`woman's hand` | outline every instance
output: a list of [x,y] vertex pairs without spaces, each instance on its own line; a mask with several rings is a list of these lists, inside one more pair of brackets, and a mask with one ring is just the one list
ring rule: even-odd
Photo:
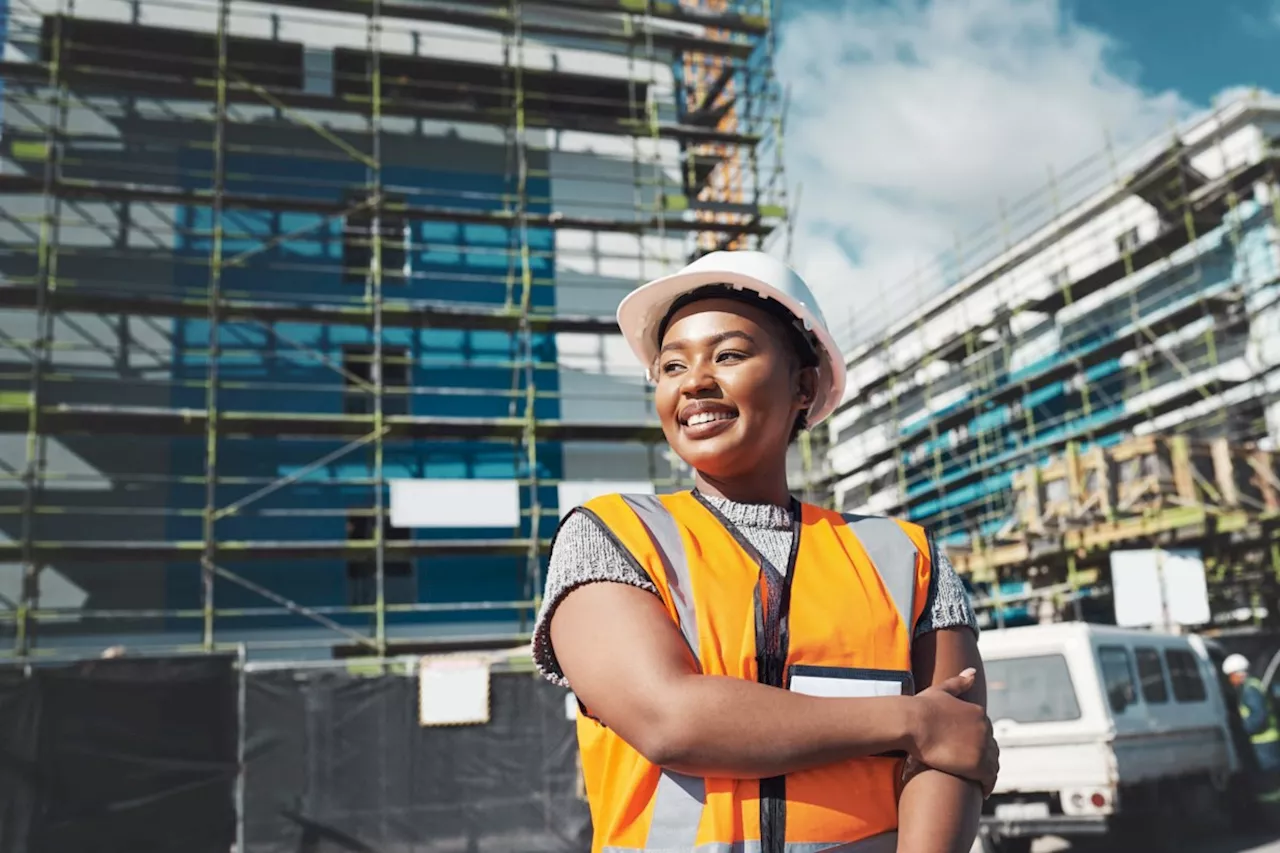
[[972,668],[923,691],[912,699],[911,744],[909,750],[913,758],[933,769],[972,780],[981,785],[984,797],[989,796],[995,784],[999,768],[999,748],[995,740],[991,723],[982,707],[959,698],[973,687],[976,673]]

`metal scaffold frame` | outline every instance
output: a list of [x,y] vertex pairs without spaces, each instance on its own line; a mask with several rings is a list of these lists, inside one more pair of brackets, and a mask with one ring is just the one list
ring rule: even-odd
[[[786,218],[769,3],[488,0],[480,3],[401,4],[395,0],[329,0],[320,7],[284,0],[269,7],[273,34],[289,24],[329,27],[362,20],[364,56],[336,47],[329,95],[279,81],[293,72],[271,63],[291,43],[245,37],[244,3],[210,0],[215,25],[193,45],[208,51],[206,70],[158,44],[153,55],[128,47],[139,7],[162,17],[168,0],[138,4],[128,25],[78,15],[75,0],[48,9],[16,3],[10,37],[36,42],[35,61],[0,61],[0,81],[8,88],[1,156],[20,168],[0,168],[0,198],[43,200],[39,217],[0,211],[0,226],[22,235],[38,224],[33,275],[0,274],[0,311],[32,313],[35,339],[0,335],[0,431],[25,434],[19,536],[0,544],[0,561],[21,561],[24,584],[13,610],[0,610],[0,624],[12,623],[15,657],[40,654],[39,626],[140,620],[197,620],[200,640],[175,649],[200,653],[239,647],[239,638],[220,639],[219,623],[229,619],[294,616],[333,632],[319,641],[282,638],[249,641],[250,649],[346,644],[358,655],[394,652],[389,614],[518,611],[522,634],[527,613],[538,605],[547,542],[539,523],[557,512],[542,505],[539,446],[569,440],[651,444],[662,440],[656,423],[544,419],[537,404],[563,395],[540,387],[539,374],[551,369],[538,342],[548,334],[616,334],[613,317],[567,308],[546,309],[546,250],[537,247],[533,233],[632,236],[640,248],[641,277],[716,245],[757,246]],[[520,455],[528,532],[497,538],[388,539],[386,452],[393,442],[491,441]],[[121,472],[118,487],[201,488],[201,505],[75,507],[85,517],[199,517],[200,539],[45,537],[41,519],[68,509],[48,504],[42,489],[76,479],[46,467],[46,443],[69,435],[199,438],[203,445],[201,475]],[[407,401],[416,395],[480,393],[388,381],[387,372],[406,357],[387,347],[387,332],[422,328],[502,332],[511,336],[511,357],[486,363],[510,371],[505,417],[409,415]],[[186,349],[204,375],[163,380],[69,370],[58,359],[87,347],[74,339],[58,340],[59,325],[90,313],[122,322],[203,321],[208,326],[205,346]],[[398,144],[406,122],[495,129],[503,139],[508,168],[500,198],[464,190],[449,197],[387,178],[387,144]],[[61,559],[138,563],[199,560],[199,610],[130,606],[76,608],[41,607],[39,576]],[[405,239],[391,235],[413,223],[499,229],[506,235],[502,274],[474,273],[469,279],[477,289],[501,284],[507,297],[475,300],[394,298],[388,290],[432,274],[399,267]],[[539,188],[551,179],[542,162],[553,148],[530,140],[564,132],[631,139],[634,200],[631,216],[564,213]],[[269,518],[351,514],[372,517],[368,537],[342,539],[228,539],[225,524],[353,456],[368,457],[368,473],[339,484],[371,493],[368,507],[338,510],[271,509]],[[506,555],[524,557],[524,592],[521,600],[389,603],[388,562],[423,556]],[[363,295],[349,300],[319,292],[247,292],[231,275],[264,263],[265,274],[306,275],[319,269],[272,254],[292,242],[325,240],[324,229],[356,217],[367,234]],[[373,560],[373,602],[303,604],[227,565],[237,560],[302,561],[337,557]],[[253,192],[237,170],[238,156],[287,152],[297,133],[310,134],[315,146],[293,156],[364,168],[363,182],[343,187],[349,200],[332,202],[321,180],[255,175]],[[568,43],[581,50],[626,51],[625,104],[575,94],[608,90],[610,82],[528,64],[527,46]],[[275,348],[309,360],[341,383],[247,382],[227,367],[245,356],[241,330],[256,330]],[[241,476],[225,465],[236,440],[276,436],[293,447],[320,440],[326,451],[274,478]],[[449,28],[450,37],[498,40],[500,82],[489,86],[485,71],[418,52],[420,21]],[[172,263],[179,276],[204,268],[204,285],[161,290],[133,287],[106,264],[92,278],[83,273],[85,257]],[[243,404],[247,391],[281,398],[320,391],[367,395],[369,406],[357,414],[283,406],[253,410]],[[369,333],[370,352],[339,364],[323,347],[291,333],[290,324]],[[68,115],[104,116],[137,125],[126,142],[140,159],[96,155],[102,133],[68,125]],[[181,389],[203,395],[202,407],[156,406],[102,401],[115,389]],[[443,63],[475,79],[415,88],[404,62]],[[178,150],[208,154],[209,170],[175,166],[172,175],[149,165],[144,152]],[[270,605],[238,608],[218,605],[219,581],[241,586]],[[657,68],[680,66],[673,105],[659,102]],[[163,128],[207,122],[207,143],[161,137]],[[66,236],[114,229],[130,232],[106,250]],[[208,227],[165,217],[167,207],[208,210]],[[47,399],[46,387],[82,387],[86,400]],[[266,235],[245,227],[245,216],[261,216],[275,223]],[[203,259],[166,247],[184,241],[209,248]],[[680,146],[675,186],[663,146]],[[659,489],[683,482],[678,470],[666,479],[651,471]],[[411,57],[386,45],[411,35]],[[59,275],[59,259],[70,258],[79,274]],[[371,619],[371,631],[352,629],[351,616]],[[30,361],[20,376],[3,362]]]
[[[991,588],[976,604],[999,615],[1009,605],[1053,599],[1058,612],[1080,615],[1081,601],[1109,593],[1109,554],[1113,548],[1194,547],[1205,552],[1216,600],[1234,600],[1238,584],[1263,585],[1273,613],[1280,612],[1280,535],[1274,498],[1277,468],[1270,452],[1267,410],[1279,400],[1276,364],[1254,354],[1266,333],[1253,328],[1279,311],[1280,155],[1271,140],[1246,157],[1229,136],[1247,125],[1253,110],[1276,109],[1246,101],[1221,105],[1186,133],[1199,135],[1193,149],[1178,130],[1159,153],[1118,158],[1109,140],[1102,154],[1068,172],[1069,184],[1051,168],[1044,191],[1012,207],[999,204],[1000,218],[976,240],[958,241],[951,260],[968,262],[944,296],[921,293],[922,308],[853,352],[854,367],[872,365],[835,444],[878,426],[886,438],[827,480],[845,498],[843,509],[907,515],[944,536],[957,569]],[[1119,499],[1143,465],[1169,471],[1143,498]],[[1006,298],[972,317],[982,287]],[[1001,581],[1029,582],[1034,591],[1014,597],[1000,591]],[[1147,225],[1130,202],[1138,198],[1159,220]],[[1049,270],[1047,288],[1034,280],[1041,267]],[[1040,353],[1037,341],[1051,339],[1054,344]]]

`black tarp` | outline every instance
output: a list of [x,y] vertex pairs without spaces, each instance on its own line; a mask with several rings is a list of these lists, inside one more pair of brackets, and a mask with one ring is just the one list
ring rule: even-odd
[[[272,670],[241,675],[231,657],[125,658],[29,669],[0,668],[0,853],[229,853],[234,850],[241,802],[246,853],[574,853],[590,849],[590,815],[579,795],[574,724],[565,717],[565,692],[528,673],[495,673],[491,680],[491,722],[483,725],[425,728],[418,724],[417,678],[394,674],[359,675],[343,667]],[[238,776],[240,684],[244,683],[244,775]]]
[[491,680],[491,719],[489,724],[423,728],[417,722],[417,678],[392,675],[369,677],[333,670],[252,673],[247,680],[245,828],[248,853],[337,853],[341,851],[408,853],[576,853],[590,848],[590,822],[585,802],[579,799],[574,726],[565,716],[565,692],[529,674],[495,673]]
[[171,660],[139,659],[88,661],[67,666],[4,670],[0,677],[0,850],[6,853],[228,853],[234,843],[238,677],[233,660],[219,656]]

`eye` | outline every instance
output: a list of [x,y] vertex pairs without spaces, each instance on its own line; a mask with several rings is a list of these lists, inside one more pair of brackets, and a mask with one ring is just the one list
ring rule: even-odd
[[734,361],[738,361],[747,357],[746,354],[738,351],[729,350],[717,354],[716,362]]
[[683,368],[683,364],[676,360],[672,360],[662,364],[660,368],[660,373],[667,375],[671,375],[679,369]]

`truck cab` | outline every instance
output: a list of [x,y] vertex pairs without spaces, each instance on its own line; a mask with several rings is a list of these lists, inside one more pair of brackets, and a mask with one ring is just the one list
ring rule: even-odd
[[1167,833],[1171,842],[1199,829],[1214,831],[1226,821],[1226,794],[1241,766],[1229,725],[1229,713],[1212,660],[1200,638],[1081,623],[1062,623],[984,632],[980,641],[988,687],[988,709],[1001,750],[1001,770],[996,788],[984,806],[981,835],[988,853],[1026,853],[1036,837],[1140,833],[1143,849],[1159,849],[1160,835]]

